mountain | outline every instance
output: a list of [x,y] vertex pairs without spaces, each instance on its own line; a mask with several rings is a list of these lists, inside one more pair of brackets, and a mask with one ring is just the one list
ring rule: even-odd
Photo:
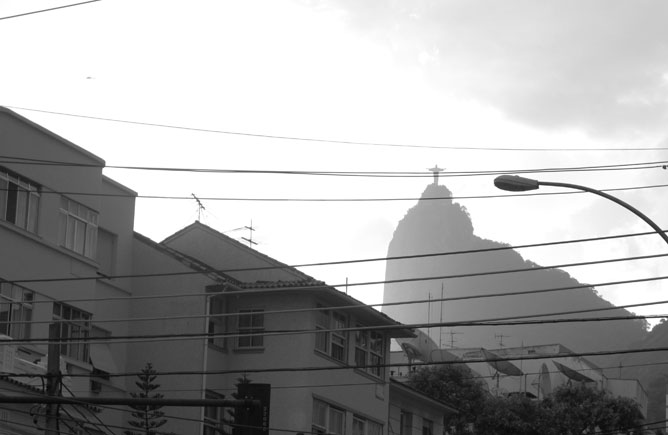
[[[387,261],[386,281],[408,280],[404,282],[386,283],[384,290],[384,303],[437,299],[465,297],[490,294],[499,296],[478,299],[385,306],[383,312],[404,323],[447,322],[479,320],[567,312],[577,310],[613,308],[608,311],[577,314],[563,314],[537,319],[572,318],[632,315],[624,309],[615,309],[614,305],[604,299],[591,287],[560,291],[508,296],[502,293],[583,286],[565,271],[554,269],[538,269],[538,265],[511,249],[497,251],[469,253]],[[618,349],[643,340],[647,334],[645,321],[637,320],[557,323],[544,323],[535,325],[481,326],[458,326],[454,328],[431,328],[426,331],[441,346],[497,348],[501,345],[508,347],[559,343],[577,352]],[[476,236],[469,214],[464,207],[444,197],[452,197],[451,193],[444,185],[430,184],[425,190],[417,204],[409,210],[397,226],[388,249],[388,256],[392,257],[431,253],[444,253],[509,247],[509,245]],[[481,274],[477,276],[431,280],[411,281],[412,278],[458,275]],[[528,268],[537,270],[498,274],[482,274],[492,271],[504,271]],[[610,358],[588,358],[599,364],[605,364]]]

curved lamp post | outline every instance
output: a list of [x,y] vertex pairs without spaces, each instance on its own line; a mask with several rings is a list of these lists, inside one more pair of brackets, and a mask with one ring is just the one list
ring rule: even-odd
[[496,178],[494,181],[495,186],[500,189],[513,192],[522,191],[535,190],[542,186],[547,186],[562,187],[585,191],[601,196],[618,204],[632,212],[643,220],[652,227],[657,234],[668,244],[668,237],[660,227],[644,214],[629,204],[619,199],[604,192],[584,186],[566,183],[540,181],[517,176],[503,175]]

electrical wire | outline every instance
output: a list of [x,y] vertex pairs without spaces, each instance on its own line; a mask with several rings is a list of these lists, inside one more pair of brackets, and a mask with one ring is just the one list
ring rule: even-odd
[[[333,262],[309,263],[289,266],[284,264],[249,268],[215,269],[211,267],[205,270],[197,270],[174,272],[162,272],[138,274],[101,275],[78,277],[15,279],[7,279],[0,281],[5,283],[18,284],[52,282],[65,282],[108,279],[149,278],[209,274],[207,273],[228,274],[234,272],[279,269],[293,269],[303,267],[349,264],[375,261],[422,258],[437,256],[482,252],[530,247],[546,246],[552,244],[562,244],[571,242],[548,242],[548,243],[525,245],[519,245],[515,247],[505,247],[460,251],[455,251],[448,253],[421,254],[370,259],[337,261]],[[344,283],[329,285],[322,283],[320,287],[341,287],[362,286],[393,283],[456,278],[464,278],[468,277],[531,271],[582,266],[657,258],[667,256],[668,254],[656,254],[642,256],[624,257],[602,260],[596,260],[584,262],[567,263],[556,265],[493,271],[430,277],[422,277],[353,283]],[[602,238],[578,239],[582,241],[605,240],[607,236]],[[609,238],[617,238],[621,236],[612,236]],[[638,233],[643,235],[652,233]],[[309,288],[317,287],[313,285]]]
[[[102,1],[100,0],[89,0],[87,1],[65,5],[51,8],[34,11],[4,17],[0,17],[0,20],[4,20],[14,18],[41,13],[56,10],[87,4]],[[31,110],[29,109],[21,109],[24,110]]]
[[[639,279],[607,282],[593,284],[558,287],[543,289],[516,291],[508,291],[500,293],[488,293],[429,299],[422,299],[374,304],[360,304],[345,305],[334,307],[338,311],[352,310],[366,308],[409,305],[441,302],[455,302],[465,300],[512,296],[521,296],[529,294],[536,294],[570,290],[589,289],[596,287],[641,283],[668,279],[668,276]],[[209,318],[210,319],[222,319],[241,316],[240,312],[230,313],[193,314],[185,315],[104,319],[95,319],[94,324],[122,323],[156,321],[188,320]],[[667,300],[606,307],[536,315],[518,316],[512,318],[528,318],[540,316],[574,314],[641,307],[666,304]],[[263,311],[263,315],[290,314],[326,311],[332,310],[332,307],[311,307],[294,309],[270,310]],[[21,320],[11,321],[14,325],[27,324],[69,323],[68,319],[51,319],[49,320]],[[198,297],[250,295],[243,291],[238,292],[212,293],[197,293]],[[645,316],[647,318],[664,318],[662,314],[655,317]],[[53,301],[38,301],[51,303]],[[409,325],[403,325],[407,327],[416,327]],[[433,322],[428,325],[435,325]],[[495,319],[486,319],[490,321]],[[310,290],[306,288],[302,290]]]
[[[329,176],[362,177],[418,178],[432,178],[433,174],[422,171],[331,171],[275,170],[206,168],[143,166],[96,164],[7,156],[0,155],[0,164],[77,167],[135,170],[146,171],[188,172],[197,173],[234,174],[269,175],[306,175]],[[660,161],[568,167],[488,170],[468,171],[445,171],[439,173],[439,177],[448,178],[452,177],[483,176],[512,174],[554,173],[647,169],[664,168],[668,162],[667,160]]]
[[[340,202],[360,203],[375,202],[431,201],[452,200],[501,199],[508,198],[565,195],[579,195],[587,192],[579,191],[551,191],[549,192],[517,193],[486,195],[468,195],[421,197],[390,197],[376,198],[372,197],[360,198],[308,198],[286,197],[211,197],[199,196],[198,199],[205,201],[265,202],[273,203],[290,202],[309,202],[324,203],[331,202],[335,203]],[[129,198],[163,200],[193,200],[192,196],[127,194],[119,193],[103,193],[68,191],[59,191],[43,189],[39,194],[70,195],[109,198]],[[603,192],[617,192],[638,190],[655,189],[668,187],[668,183],[649,185],[617,188],[599,189]],[[0,191],[6,191],[9,189],[3,187]]]
[[[350,365],[342,363],[341,364],[322,366],[281,367],[228,369],[210,370],[180,370],[158,371],[155,375],[162,376],[188,376],[241,374],[245,375],[267,373],[294,373],[365,369],[371,367],[389,368],[394,367],[405,367],[407,363],[391,363],[368,365]],[[442,361],[434,362],[413,362],[413,366],[453,365],[453,364],[485,362],[489,363],[506,361],[510,362],[515,361],[543,360],[558,357],[582,357],[620,355],[660,352],[668,352],[668,347],[651,347],[647,348],[623,349],[596,351],[573,352],[565,354],[539,355],[530,355],[492,358],[483,358],[472,360]],[[108,373],[108,377],[125,377],[138,376],[141,372],[124,372],[120,373]],[[72,373],[67,376],[74,378],[89,378],[92,374],[86,373]],[[12,377],[8,373],[6,377]]]
[[437,146],[402,143],[394,143],[338,140],[333,139],[275,135],[256,133],[222,130],[192,127],[112,118],[77,114],[6,105],[7,108],[55,115],[102,121],[171,129],[228,135],[242,136],[266,139],[289,140],[307,142],[314,142],[345,145],[356,145],[378,147],[416,148],[483,151],[531,151],[546,152],[564,151],[568,152],[579,151],[586,151],[590,152],[601,151],[657,151],[668,150],[668,147],[639,147],[617,148],[533,148],[511,147],[473,147],[451,146]]

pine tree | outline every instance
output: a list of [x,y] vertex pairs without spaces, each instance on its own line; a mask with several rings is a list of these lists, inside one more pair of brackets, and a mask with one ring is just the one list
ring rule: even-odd
[[[130,420],[128,423],[139,430],[128,430],[124,431],[124,435],[156,435],[161,433],[157,429],[167,423],[167,419],[163,418],[165,413],[160,410],[163,406],[155,405],[129,405],[134,410],[131,414],[135,420]],[[157,373],[151,363],[147,363],[140,374],[136,375],[138,379],[135,383],[139,389],[138,393],[131,392],[130,394],[133,398],[152,399],[160,399],[164,397],[161,393],[155,392],[161,385],[154,383],[157,377]]]

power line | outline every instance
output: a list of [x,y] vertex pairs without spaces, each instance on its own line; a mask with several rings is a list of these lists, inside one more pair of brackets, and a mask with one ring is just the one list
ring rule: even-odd
[[[580,239],[569,241],[550,242],[521,245],[447,252],[366,259],[348,260],[291,265],[283,265],[243,268],[195,270],[176,272],[161,272],[142,274],[124,274],[102,276],[46,278],[5,279],[0,281],[13,284],[22,284],[48,282],[61,282],[84,281],[106,279],[110,280],[117,279],[163,277],[176,276],[197,275],[210,273],[227,274],[234,272],[280,269],[293,269],[297,268],[370,262],[433,257],[438,256],[488,252],[571,243],[612,239],[642,235],[655,234],[655,232],[645,232],[641,233]],[[569,263],[547,266],[540,266],[508,270],[491,271],[431,277],[422,277],[368,282],[337,284],[329,285],[324,283],[309,286],[310,288],[321,287],[363,286],[380,284],[469,277],[520,272],[601,264],[607,263],[648,259],[662,257],[668,254],[651,255],[617,258],[584,262]],[[115,300],[121,298],[109,298]],[[280,287],[287,290],[287,287]]]
[[[433,176],[422,171],[417,172],[413,171],[329,171],[273,170],[245,169],[201,168],[142,166],[93,164],[8,156],[0,156],[0,163],[17,165],[83,167],[151,171],[190,172],[199,173],[240,174],[305,175],[351,176],[358,177],[389,177],[412,178],[428,178]],[[651,169],[663,168],[668,161],[660,161],[568,167],[490,170],[468,171],[449,171],[438,174],[442,177],[484,176],[509,174],[518,174],[576,172],[582,172],[616,170]]]
[[[10,16],[0,17],[0,20],[4,20],[14,18],[30,15],[51,11],[61,9],[67,8],[80,5],[101,1],[102,0],[90,0],[78,3],[77,3],[56,7],[45,9],[24,13],[14,15]],[[24,110],[31,110],[29,109],[21,109]],[[10,106],[5,106],[8,107]]]
[[[432,322],[412,324],[402,324],[371,326],[361,326],[326,329],[302,329],[264,330],[260,333],[256,332],[245,333],[233,332],[214,333],[202,332],[171,334],[151,334],[124,336],[86,337],[64,337],[54,341],[60,344],[74,342],[83,342],[108,344],[113,341],[115,343],[127,343],[196,340],[200,340],[204,338],[230,338],[247,337],[260,335],[268,337],[291,335],[313,334],[327,332],[336,332],[343,333],[359,331],[386,331],[402,329],[426,329],[432,327],[494,326],[507,326],[572,323],[631,320],[637,320],[653,318],[668,318],[668,314],[664,315],[640,315],[593,317],[537,320],[537,318],[558,316],[624,309],[634,307],[668,304],[668,300],[635,304],[625,306],[585,309],[560,312],[540,313],[464,321],[446,322]],[[26,338],[8,341],[7,342],[13,344],[31,344],[54,343],[47,338]]]
[[113,118],[85,115],[5,105],[6,108],[63,116],[102,121],[128,124],[199,132],[279,140],[289,140],[307,142],[314,142],[347,145],[355,145],[379,147],[415,148],[483,151],[530,151],[547,152],[564,151],[568,152],[579,151],[655,151],[668,150],[668,147],[607,148],[533,148],[511,147],[471,147],[422,145],[418,144],[374,142],[305,137],[276,135],[201,128],[168,124],[137,121]]
[[[537,294],[570,290],[589,289],[596,287],[642,283],[668,279],[668,276],[653,277],[605,282],[593,284],[585,284],[552,288],[477,294],[444,298],[411,300],[373,304],[358,304],[337,306],[335,310],[341,310],[394,306],[443,302],[454,302],[466,300],[513,296],[523,296],[529,294]],[[187,315],[104,319],[95,319],[94,324],[120,323],[193,319],[202,318],[221,318],[236,317],[240,315],[237,311],[233,313],[209,314],[204,313]],[[645,306],[666,304],[668,300],[615,306],[610,307],[546,314],[551,315],[573,314],[589,312],[634,308]],[[219,293],[208,292],[190,294],[153,296],[149,298],[190,297],[207,297],[243,295],[248,296],[254,293],[242,290]],[[327,311],[332,307],[316,307],[279,310],[268,310],[263,312],[264,315],[283,314],[292,314],[308,312]],[[20,320],[11,322],[14,324],[33,324],[68,323],[68,320]],[[95,299],[80,300],[59,300],[60,302],[91,301]],[[51,300],[33,301],[33,303],[52,303]],[[528,315],[520,318],[538,317],[543,315]],[[138,299],[143,297],[129,297],[122,300]],[[300,288],[311,292],[312,288]],[[257,293],[266,293],[266,291],[260,291]],[[659,315],[655,318],[664,318]],[[453,324],[449,326],[456,326],[459,324]]]

